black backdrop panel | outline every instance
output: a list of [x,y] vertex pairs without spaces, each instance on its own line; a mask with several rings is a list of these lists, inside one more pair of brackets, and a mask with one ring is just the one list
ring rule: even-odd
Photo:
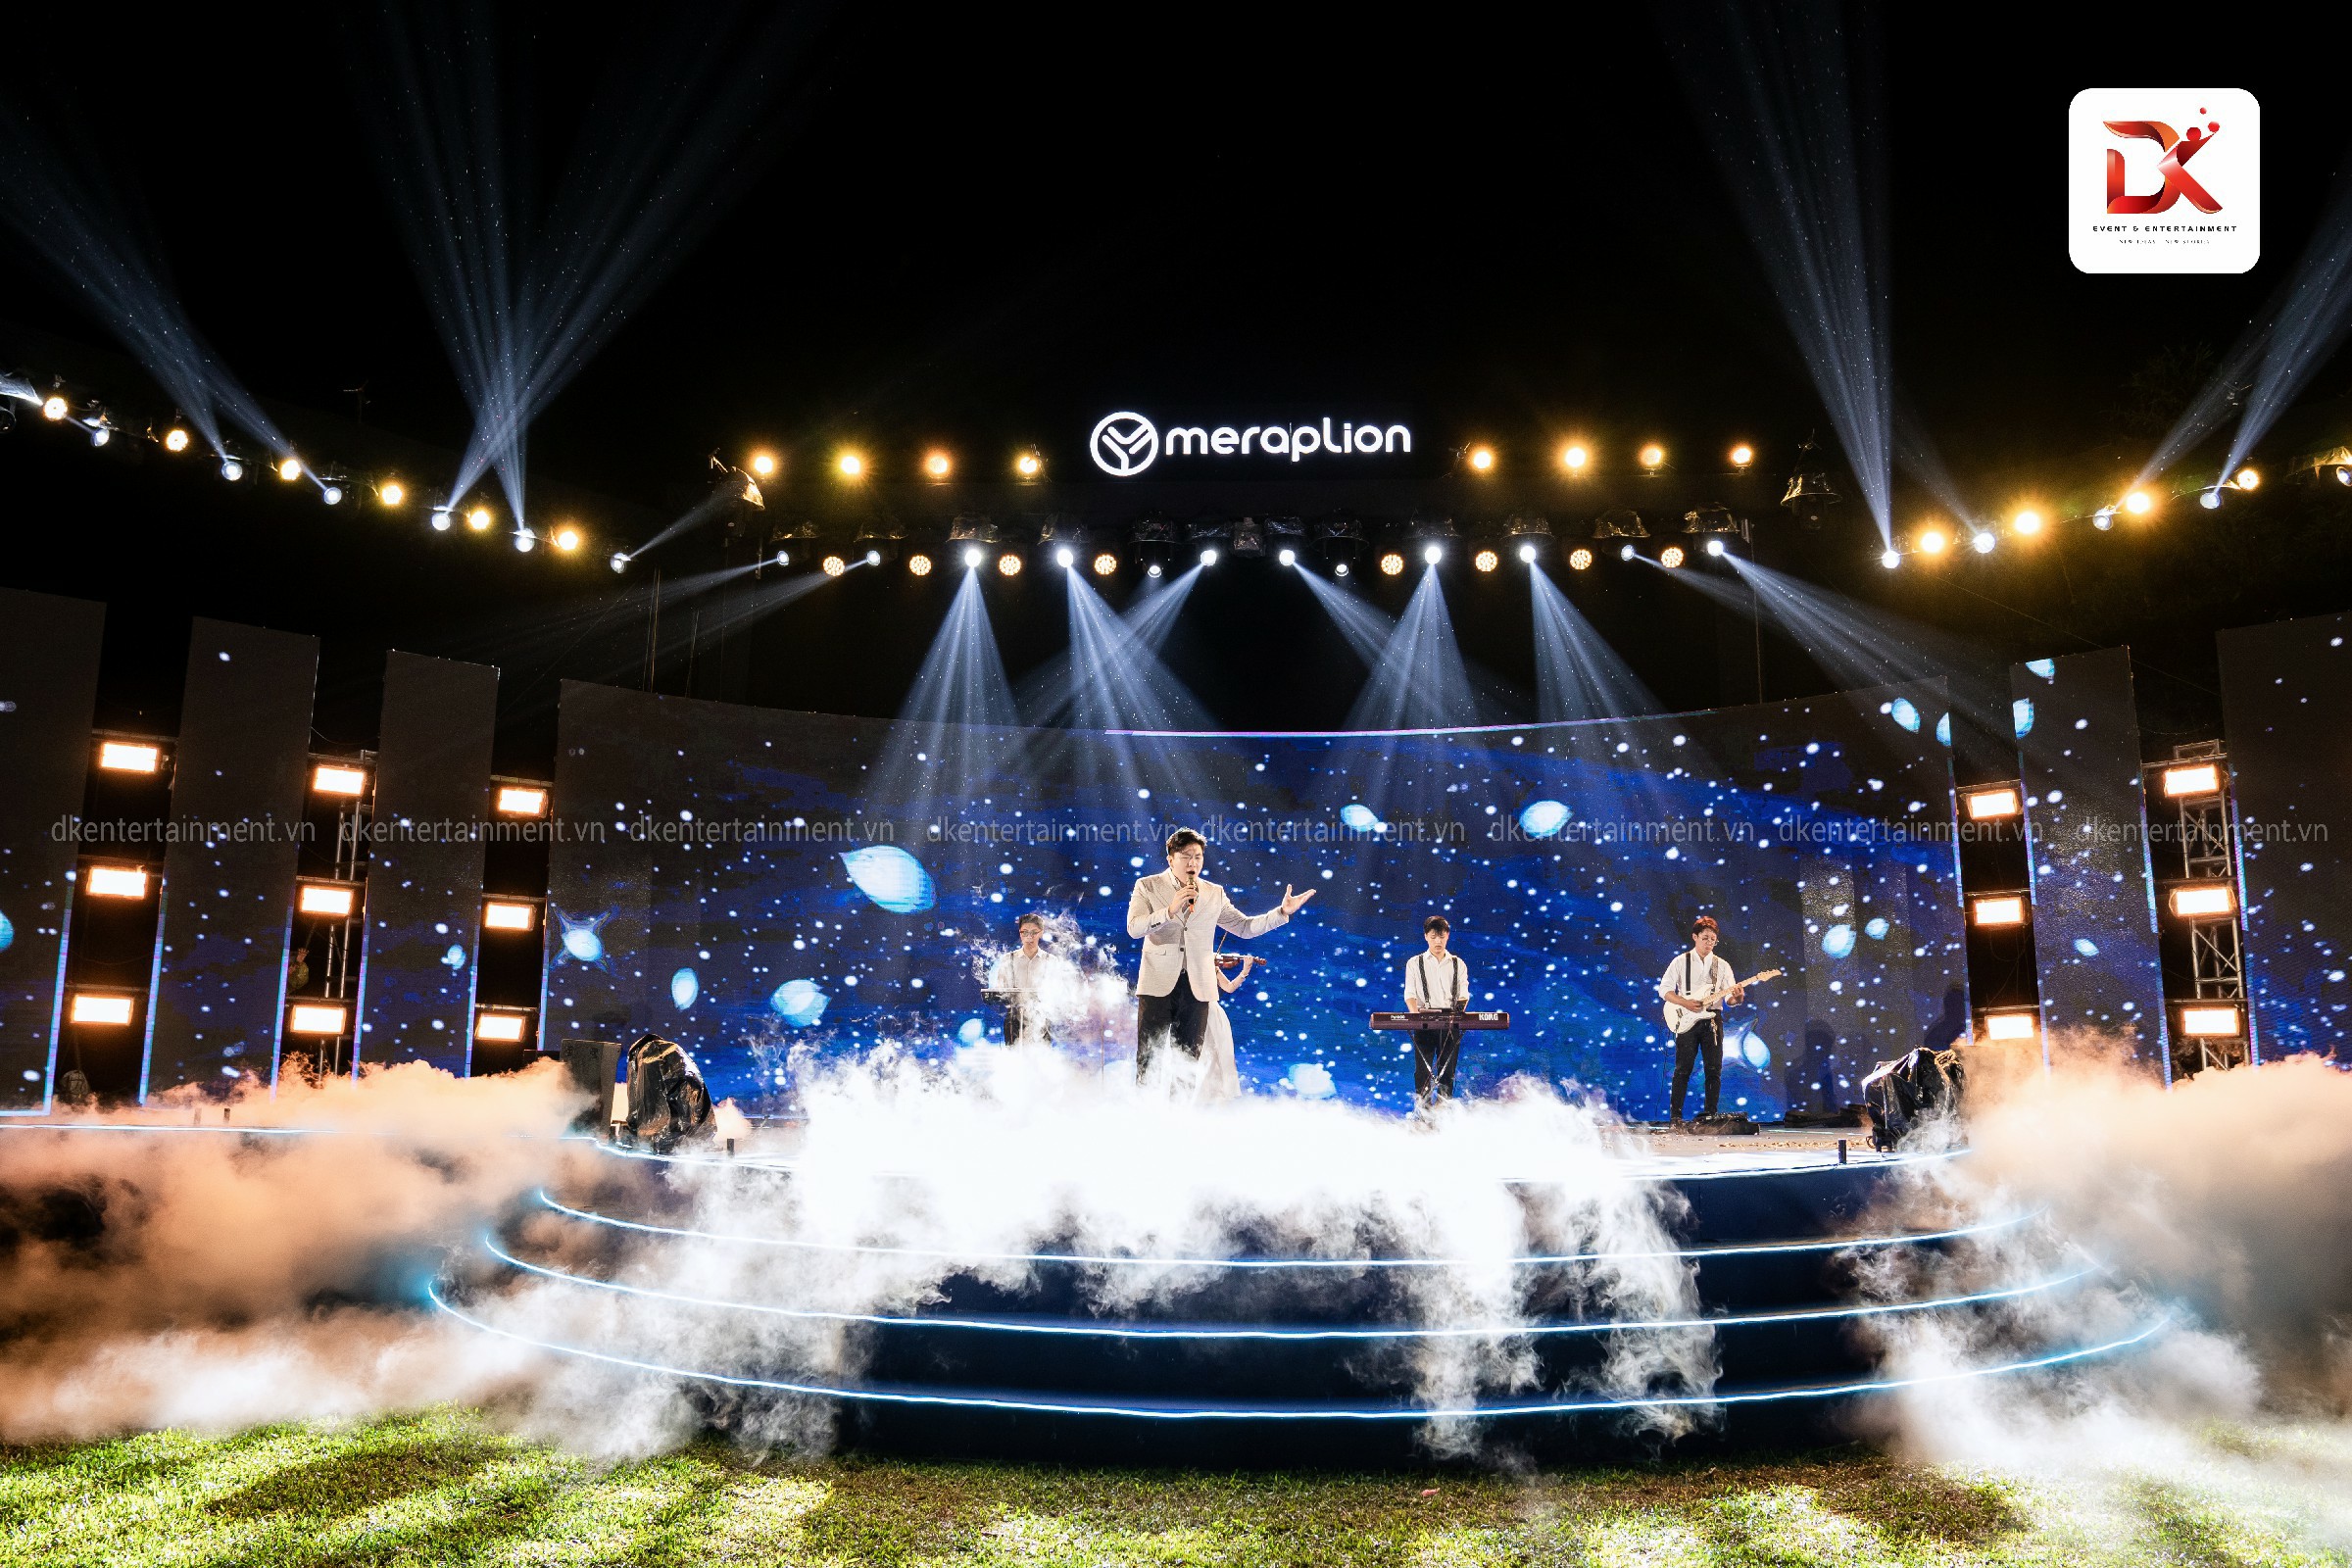
[[81,811],[89,759],[104,612],[96,603],[0,588],[0,1113],[37,1113],[47,1109],[65,928],[76,846],[57,828]]
[[2165,1014],[2140,765],[2140,738],[2128,650],[2117,649],[2013,665],[2012,680],[2032,875],[2034,937],[2044,1024],[2056,1031],[2085,1030],[2127,1038],[2138,1062],[2169,1077]]
[[2227,745],[2240,827],[2241,886],[2246,937],[2245,975],[2263,1058],[2314,1051],[2352,1063],[2352,986],[2346,979],[2352,948],[2352,615],[2335,614],[2223,632],[2219,638]]
[[160,968],[141,1095],[188,1083],[219,1084],[247,1071],[274,1075],[308,760],[318,648],[315,638],[197,618],[194,623],[172,792],[174,837],[165,854]]
[[358,1059],[376,1063],[421,1060],[461,1074],[469,1065],[474,966],[486,850],[480,834],[487,818],[498,674],[493,667],[393,652],[388,658],[376,774],[374,822],[367,902],[368,934]]

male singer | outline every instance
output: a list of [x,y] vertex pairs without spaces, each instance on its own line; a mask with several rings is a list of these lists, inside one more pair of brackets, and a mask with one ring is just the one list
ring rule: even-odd
[[1161,1043],[1171,1043],[1188,1057],[1198,1058],[1211,1000],[1219,993],[1214,956],[1218,929],[1251,940],[1283,924],[1313,896],[1314,889],[1294,893],[1288,885],[1279,906],[1256,916],[1244,915],[1229,903],[1222,886],[1200,879],[1206,841],[1193,829],[1179,828],[1165,839],[1167,871],[1138,878],[1132,891],[1126,929],[1144,943],[1137,983],[1138,1080],[1143,1081]]
[[1714,992],[1729,990],[1725,999],[1736,1004],[1743,1000],[1743,989],[1738,986],[1735,970],[1715,952],[1720,936],[1716,919],[1702,913],[1693,922],[1690,948],[1676,957],[1658,981],[1658,997],[1695,1014],[1675,1037],[1675,1053],[1670,1091],[1670,1127],[1680,1129],[1684,1123],[1683,1110],[1694,1060],[1703,1063],[1703,1116],[1717,1115],[1721,1086],[1723,1046],[1720,1023],[1720,1002],[1707,1002]]
[[[1469,996],[1466,962],[1448,952],[1449,922],[1442,915],[1432,914],[1424,920],[1426,951],[1404,964],[1404,1005],[1407,1012],[1457,1013],[1466,1008]],[[1440,1027],[1413,1031],[1416,1107],[1426,1112],[1436,1100],[1451,1100],[1461,1038],[1459,1023],[1448,1021]]]

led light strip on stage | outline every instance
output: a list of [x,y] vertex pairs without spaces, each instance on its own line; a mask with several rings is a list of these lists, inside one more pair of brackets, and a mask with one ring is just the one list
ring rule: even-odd
[[1485,1268],[1504,1264],[1514,1267],[1539,1267],[1599,1262],[1782,1254],[1895,1247],[1965,1238],[2014,1228],[2047,1211],[2021,1212],[1967,1227],[1880,1237],[1702,1246],[1685,1249],[1524,1255],[1507,1258],[1280,1258],[1138,1257],[1129,1255],[945,1250],[886,1247],[714,1232],[628,1220],[564,1204],[539,1188],[533,1196],[549,1210],[580,1221],[642,1234],[809,1251],[909,1257],[963,1262],[1268,1270],[1281,1269]]
[[1318,1328],[1231,1327],[1189,1324],[1112,1324],[980,1317],[925,1317],[786,1307],[675,1293],[569,1273],[514,1257],[485,1234],[480,1242],[486,1251],[514,1269],[564,1284],[672,1303],[807,1320],[915,1328],[1129,1340],[1310,1342],[1508,1338],[1731,1327],[1856,1318],[1953,1308],[2026,1297],[2069,1285],[2093,1272],[2084,1268],[2016,1287],[1922,1300],[1780,1310],[1760,1313],[1669,1319],[1570,1322],[1535,1321],[1514,1324],[1437,1327],[1384,1326]]
[[1104,1400],[1035,1398],[981,1393],[925,1393],[900,1389],[802,1383],[682,1368],[532,1338],[472,1317],[443,1298],[437,1282],[426,1285],[426,1297],[438,1311],[473,1329],[538,1349],[639,1371],[726,1386],[856,1402],[991,1410],[1012,1413],[1108,1416],[1160,1421],[1200,1420],[1282,1421],[1416,1421],[1600,1413],[1653,1408],[1740,1405],[1861,1396],[1941,1383],[2053,1367],[2094,1358],[2141,1344],[2171,1324],[2170,1313],[2159,1316],[2125,1338],[2007,1363],[1917,1376],[1729,1393],[1550,1399],[1458,1406],[1338,1404],[1261,1407],[1215,1405],[1122,1404]]

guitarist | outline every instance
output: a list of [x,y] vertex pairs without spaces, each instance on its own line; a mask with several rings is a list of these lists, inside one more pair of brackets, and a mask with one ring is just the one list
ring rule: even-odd
[[[1703,1116],[1717,1114],[1721,1087],[1723,1047],[1718,1007],[1723,1000],[1738,1004],[1744,997],[1732,966],[1715,953],[1720,934],[1715,918],[1701,914],[1693,922],[1690,948],[1675,958],[1657,984],[1661,999],[1693,1014],[1675,1035],[1675,1061],[1670,1090],[1670,1126],[1678,1130],[1684,1125],[1683,1108],[1694,1060],[1704,1061]],[[1722,998],[1707,1001],[1717,991],[1726,992]]]

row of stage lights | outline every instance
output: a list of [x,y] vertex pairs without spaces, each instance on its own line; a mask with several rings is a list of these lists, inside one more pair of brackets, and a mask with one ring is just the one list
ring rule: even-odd
[[[829,466],[838,480],[858,484],[877,475],[877,465],[862,450],[845,447],[834,454]],[[1556,463],[1570,477],[1594,473],[1595,448],[1583,441],[1571,441],[1557,450]],[[1500,471],[1497,448],[1488,443],[1472,443],[1459,450],[1460,461],[1474,473],[1487,476]],[[921,477],[932,482],[945,482],[956,476],[956,459],[944,448],[926,450],[918,465]],[[1041,452],[1032,446],[1016,450],[1009,466],[1016,479],[1034,481],[1044,478],[1047,465]],[[1637,451],[1637,464],[1644,473],[1655,474],[1667,471],[1668,454],[1666,447],[1652,441]],[[755,452],[745,466],[758,479],[771,479],[781,471],[782,462],[771,450]],[[1733,472],[1744,473],[1752,467],[1757,455],[1751,444],[1740,442],[1730,448],[1726,456]]]
[[[1909,554],[1934,560],[1963,548],[1980,555],[1991,554],[2001,542],[1996,525],[1974,525],[1958,530],[1937,522],[1929,522],[1913,533],[1909,551],[1891,545],[1881,554],[1880,564],[1889,570],[1900,567]],[[2135,487],[2116,502],[2071,521],[2088,520],[2093,528],[2102,532],[2112,530],[2119,515],[2140,520],[2151,517],[2158,508],[2157,497],[2145,488]],[[2223,505],[2225,491],[2249,493],[2260,487],[2261,475],[2252,466],[2244,466],[2229,478],[2195,492],[2203,510],[2216,510]],[[2030,541],[2039,537],[2057,521],[2034,507],[2020,508],[2008,520],[2007,529],[2013,536]],[[2352,463],[2338,463],[2331,471],[2339,483],[2352,487]]]
[[[836,553],[822,557],[818,567],[828,576],[843,576],[855,564],[878,567],[885,559],[880,549],[870,549],[857,557]],[[1002,550],[995,558],[995,568],[1003,577],[1017,577],[1026,567],[1025,558],[1019,551]],[[1119,554],[1106,550],[1095,553],[1088,564],[1098,577],[1114,576],[1122,564]],[[1503,554],[1492,547],[1481,547],[1471,556],[1471,565],[1482,574],[1500,568]],[[931,553],[915,550],[905,562],[910,575],[928,577],[940,564]],[[1395,578],[1408,569],[1404,553],[1391,550],[1378,557],[1377,565],[1382,574]],[[1682,567],[1689,558],[1683,545],[1667,545],[1653,560],[1668,570]],[[990,564],[987,549],[968,545],[959,558],[966,570],[978,570]],[[1592,550],[1580,546],[1568,552],[1567,564],[1576,571],[1589,570],[1596,562]],[[1077,569],[1080,551],[1066,546],[1054,550],[1053,563],[1064,571]],[[1446,547],[1432,542],[1419,551],[1424,564],[1435,567],[1446,560]],[[1519,561],[1531,565],[1541,557],[1538,545],[1524,541],[1513,551]],[[1298,550],[1285,546],[1274,553],[1278,565],[1288,568],[1298,565]],[[1200,550],[1198,559],[1201,568],[1214,567],[1223,554],[1213,547]],[[1720,559],[1727,552],[1723,538],[1709,538],[1702,547],[1707,556]],[[1619,560],[1630,563],[1638,558],[1637,546],[1626,542],[1617,552]],[[1331,564],[1334,576],[1348,577],[1351,565],[1342,559]],[[610,563],[614,572],[624,571],[629,564],[627,555],[614,555]],[[1147,564],[1147,574],[1155,579],[1164,575],[1164,564],[1156,561]],[[790,552],[778,551],[772,559],[776,565],[790,565]]]

